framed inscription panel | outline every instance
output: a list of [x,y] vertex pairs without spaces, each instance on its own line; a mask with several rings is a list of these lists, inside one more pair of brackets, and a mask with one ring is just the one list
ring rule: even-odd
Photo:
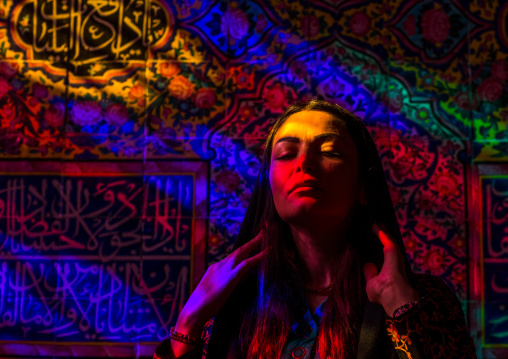
[[116,162],[8,161],[0,163],[0,329],[2,333],[0,353],[13,355],[98,356],[128,356],[151,355],[156,344],[166,338],[191,290],[204,273],[205,263],[207,216],[207,163],[198,161]]

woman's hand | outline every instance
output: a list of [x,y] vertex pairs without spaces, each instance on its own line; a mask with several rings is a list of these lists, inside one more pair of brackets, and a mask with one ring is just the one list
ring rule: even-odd
[[374,263],[367,263],[364,267],[364,274],[366,281],[366,291],[370,302],[382,305],[387,315],[392,316],[393,312],[401,306],[415,300],[419,300],[419,296],[415,289],[411,286],[406,276],[403,257],[401,253],[391,237],[385,230],[381,230],[375,223],[372,229],[379,238],[383,246],[384,260],[383,265],[379,273]]
[[[177,332],[198,338],[200,338],[203,328],[206,323],[211,317],[215,316],[225,303],[239,282],[245,278],[251,268],[259,264],[265,251],[263,251],[251,257],[249,255],[261,242],[263,231],[249,242],[238,248],[222,260],[210,266],[184,306],[178,318],[175,328]],[[177,342],[172,339],[172,347],[176,357],[192,349],[189,345]]]

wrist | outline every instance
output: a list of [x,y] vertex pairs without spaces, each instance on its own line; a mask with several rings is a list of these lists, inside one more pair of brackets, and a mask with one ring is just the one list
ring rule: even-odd
[[419,301],[420,297],[418,293],[414,288],[409,285],[405,286],[400,286],[390,289],[386,289],[385,292],[388,295],[385,295],[382,304],[386,314],[391,317],[396,310],[401,307],[407,304],[412,302]]
[[206,321],[200,320],[198,315],[191,313],[186,313],[184,309],[180,314],[174,327],[177,332],[190,336],[195,337],[200,337]]
[[[177,333],[170,333],[172,351],[176,357],[178,357],[195,349],[199,344],[204,326],[204,324],[197,320],[197,316],[191,313],[187,314],[184,310],[182,310],[172,331]],[[194,337],[189,341],[184,339],[189,338]]]

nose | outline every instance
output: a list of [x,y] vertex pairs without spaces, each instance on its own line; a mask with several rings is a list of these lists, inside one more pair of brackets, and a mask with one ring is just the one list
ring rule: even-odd
[[312,157],[306,152],[304,152],[300,154],[296,163],[295,172],[297,173],[299,172],[310,173],[314,171],[315,164],[313,162]]

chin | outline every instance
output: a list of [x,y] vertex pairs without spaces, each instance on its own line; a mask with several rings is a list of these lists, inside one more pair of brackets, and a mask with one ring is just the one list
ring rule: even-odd
[[343,213],[337,213],[337,208],[329,208],[320,206],[315,203],[300,203],[298,204],[293,204],[280,211],[278,209],[277,211],[282,220],[287,223],[296,225],[301,224],[323,223],[323,221],[339,221],[348,215]]
[[294,206],[286,211],[278,212],[282,220],[286,222],[291,224],[296,223],[294,224],[305,222],[310,218],[314,217],[318,217],[323,214],[323,211],[317,208],[313,208],[313,206]]

